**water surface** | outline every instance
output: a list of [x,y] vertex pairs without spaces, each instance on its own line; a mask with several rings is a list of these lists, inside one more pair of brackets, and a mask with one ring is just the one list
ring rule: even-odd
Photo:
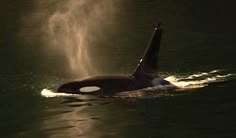
[[[236,83],[235,78],[235,47],[236,43],[234,40],[236,19],[234,9],[235,2],[230,0],[226,1],[195,0],[191,1],[182,0],[178,1],[164,0],[151,1],[143,0],[135,0],[125,1],[121,0],[97,2],[80,0],[74,4],[74,0],[57,2],[53,0],[39,2],[23,0],[19,2],[13,1],[2,2],[0,9],[1,13],[0,32],[0,60],[1,64],[0,81],[1,85],[0,94],[0,136],[6,138],[29,138],[88,137],[95,138],[104,137],[135,138],[154,137],[181,138],[186,137],[217,138],[227,137],[232,138],[236,136],[236,111],[235,92],[234,87]],[[144,96],[119,98],[103,98],[91,96],[68,96],[46,97],[41,95],[41,91],[46,88],[55,90],[61,83],[90,75],[119,74],[127,74],[133,71],[142,55],[154,27],[158,21],[162,21],[164,31],[160,56],[159,70],[163,77],[172,77],[172,81],[183,82],[207,80],[209,84],[205,86],[166,93]],[[69,37],[62,33],[66,31],[63,24],[51,23],[59,28],[55,34],[50,34],[45,27],[54,13],[69,14],[71,18],[53,18],[53,21],[60,21],[66,19],[70,21],[71,28],[75,27],[75,33],[67,32],[67,34],[74,37]],[[72,60],[73,65],[79,65],[78,72],[71,64],[70,56],[66,55],[77,48],[78,42],[82,43],[87,52],[80,51],[84,55],[88,57],[83,60]],[[83,6],[71,13],[71,8],[64,7],[69,3],[74,5],[85,2]],[[74,34],[81,35],[79,42]],[[221,81],[212,81],[207,78],[215,78]],[[82,30],[73,24],[81,24]],[[97,8],[96,15],[91,11]],[[203,76],[195,76],[189,77],[195,75],[203,74]],[[56,37],[56,44],[52,39]],[[63,48],[67,43],[69,47]],[[218,71],[211,74],[214,69]],[[74,55],[79,54],[75,51]]]

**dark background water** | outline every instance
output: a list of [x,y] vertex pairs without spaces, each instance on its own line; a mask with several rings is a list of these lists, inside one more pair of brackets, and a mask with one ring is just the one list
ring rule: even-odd
[[[1,65],[0,72],[0,137],[22,137],[26,138],[37,137],[138,137],[181,137],[236,137],[236,131],[236,107],[235,80],[230,80],[220,84],[212,85],[199,89],[188,90],[184,95],[137,99],[122,100],[112,99],[100,99],[96,97],[83,97],[79,98],[67,97],[47,98],[40,96],[40,91],[46,87],[55,88],[63,82],[76,76],[68,77],[68,73],[65,59],[56,54],[46,57],[41,47],[45,47],[39,35],[33,33],[40,27],[29,16],[26,27],[21,18],[35,12],[35,1],[15,1],[9,0],[0,4],[0,61]],[[119,6],[120,10],[117,14],[116,25],[112,33],[106,36],[108,41],[101,41],[99,49],[94,50],[98,53],[93,59],[99,61],[98,70],[103,74],[129,73],[134,69],[142,54],[153,28],[158,21],[162,21],[164,30],[159,66],[162,73],[174,75],[191,74],[219,69],[227,73],[235,73],[235,36],[236,26],[235,1],[231,0],[224,1],[196,0],[189,1],[185,0],[174,1],[170,0],[130,0],[121,2]],[[31,44],[21,37],[22,30],[29,30],[22,36],[32,40]]]

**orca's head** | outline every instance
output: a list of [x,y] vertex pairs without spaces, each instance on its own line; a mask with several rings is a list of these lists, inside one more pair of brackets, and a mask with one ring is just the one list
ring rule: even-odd
[[60,86],[59,87],[57,90],[58,92],[73,93],[78,93],[79,91],[78,87],[79,88],[78,84],[77,86],[75,82],[70,82],[68,83],[63,84]]

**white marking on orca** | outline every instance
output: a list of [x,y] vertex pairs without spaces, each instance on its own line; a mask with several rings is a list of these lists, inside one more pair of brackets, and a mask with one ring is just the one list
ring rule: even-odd
[[84,86],[86,87],[82,87],[78,90],[81,92],[87,92],[88,93],[97,91],[101,90],[101,88],[96,86]]

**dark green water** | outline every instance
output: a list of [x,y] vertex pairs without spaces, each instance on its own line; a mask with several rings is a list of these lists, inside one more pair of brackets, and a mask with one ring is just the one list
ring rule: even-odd
[[[70,73],[66,57],[48,47],[47,39],[41,31],[41,25],[48,21],[48,17],[39,11],[53,12],[59,7],[58,3],[66,3],[66,1],[60,1],[50,0],[46,2],[26,1],[28,0],[16,1],[9,0],[0,4],[0,87],[0,138],[67,138],[84,137],[97,138],[101,137],[138,138],[183,138],[187,137],[200,138],[236,138],[236,108],[235,77],[226,77],[222,83],[212,83],[208,86],[197,89],[190,89],[161,96],[122,99],[112,98],[101,98],[88,96],[72,97],[58,97],[48,98],[44,97],[39,93],[46,87],[54,89],[62,83],[77,78]],[[90,43],[96,44],[91,49],[92,75],[100,74],[127,74],[135,68],[143,52],[155,25],[158,21],[162,21],[164,32],[159,65],[161,73],[166,77],[171,75],[180,76],[188,76],[192,74],[207,72],[214,70],[221,70],[216,75],[234,74],[236,66],[235,62],[236,56],[235,37],[236,25],[235,2],[231,0],[224,1],[196,0],[189,1],[185,0],[174,1],[170,0],[131,0],[127,1],[116,0],[113,8],[116,9],[115,18],[99,21],[107,25],[102,27],[97,23],[94,35],[104,35]],[[89,6],[95,1],[88,1]],[[100,28],[102,33],[96,32]],[[88,6],[88,11],[93,10]],[[103,9],[109,8],[104,5]]]

